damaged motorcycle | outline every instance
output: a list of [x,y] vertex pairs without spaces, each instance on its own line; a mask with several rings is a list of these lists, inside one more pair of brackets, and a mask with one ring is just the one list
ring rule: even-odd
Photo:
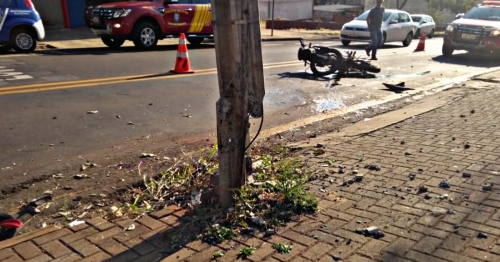
[[367,59],[356,58],[356,52],[352,51],[345,51],[345,56],[338,49],[317,45],[313,45],[310,42],[308,47],[303,40],[300,40],[301,47],[299,48],[298,55],[298,59],[305,62],[304,66],[310,63],[310,68],[314,75],[322,77],[333,74],[342,75],[346,75],[352,72],[358,72],[364,75],[367,72],[378,73],[382,70],[377,66],[373,65]]

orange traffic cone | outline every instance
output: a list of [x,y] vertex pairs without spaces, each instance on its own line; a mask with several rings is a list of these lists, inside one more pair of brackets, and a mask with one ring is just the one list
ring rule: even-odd
[[424,31],[421,35],[421,37],[418,45],[414,52],[424,51],[425,49],[425,44],[426,34]]
[[180,74],[189,74],[194,73],[190,66],[190,62],[187,48],[185,34],[181,33],[178,46],[177,57],[175,65],[175,68],[169,71],[175,73]]

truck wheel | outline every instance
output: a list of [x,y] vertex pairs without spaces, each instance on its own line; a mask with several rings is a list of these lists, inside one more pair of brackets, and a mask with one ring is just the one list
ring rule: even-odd
[[126,39],[119,39],[108,37],[101,37],[102,42],[107,46],[111,48],[117,48],[121,47],[124,44],[125,40]]
[[442,52],[443,56],[448,57],[452,56],[452,55],[454,51],[455,50],[451,47],[446,45],[443,45],[442,48]]
[[142,49],[151,49],[157,46],[158,40],[157,30],[155,26],[154,25],[150,23],[145,21],[142,21],[135,25],[133,33],[133,41],[135,46]]
[[341,41],[343,46],[350,46],[348,45],[352,42],[348,40],[343,40]]
[[36,48],[37,44],[36,35],[33,31],[32,29],[24,28],[19,28],[14,30],[11,34],[10,41],[10,45],[17,51],[15,52],[24,53],[28,53],[33,52]]
[[402,43],[404,47],[406,47],[410,45],[412,41],[413,37],[412,32],[409,32],[406,38]]
[[187,37],[188,42],[192,45],[195,46],[197,46],[201,44],[204,40],[204,38],[200,37],[193,38],[189,37]]

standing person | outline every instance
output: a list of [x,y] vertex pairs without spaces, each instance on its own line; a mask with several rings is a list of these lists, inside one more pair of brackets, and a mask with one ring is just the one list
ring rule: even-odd
[[377,60],[377,55],[376,57],[377,49],[381,44],[383,36],[382,29],[382,24],[385,11],[385,7],[383,7],[384,0],[376,0],[376,6],[371,9],[368,15],[367,20],[368,29],[370,33],[371,40],[371,44],[365,49],[368,56],[370,56],[371,51],[371,60]]

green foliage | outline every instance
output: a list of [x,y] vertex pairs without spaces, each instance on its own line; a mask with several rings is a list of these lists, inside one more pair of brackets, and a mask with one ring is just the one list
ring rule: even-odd
[[277,244],[273,244],[273,248],[279,253],[283,254],[286,253],[290,253],[292,251],[293,247],[294,246],[284,244],[282,243],[275,243]]
[[213,258],[220,258],[224,256],[224,254],[222,252],[218,251],[217,251],[213,253]]
[[247,227],[251,223],[256,224],[262,227],[270,227],[278,225],[282,225],[291,220],[295,216],[307,213],[315,213],[318,209],[318,201],[314,195],[305,189],[311,174],[303,165],[301,162],[288,156],[288,150],[285,148],[274,150],[273,155],[278,154],[275,158],[268,155],[261,156],[262,165],[259,173],[256,178],[257,183],[244,185],[235,195],[235,207],[229,216],[232,226],[239,227]]
[[213,244],[217,244],[221,243],[225,240],[229,240],[239,235],[238,234],[238,233],[232,229],[222,226],[214,226],[209,229],[209,231],[204,234],[202,240],[207,243]]
[[243,256],[241,257],[246,258],[252,255],[256,249],[254,246],[250,246],[252,247],[245,247],[241,249],[240,250],[240,256]]

